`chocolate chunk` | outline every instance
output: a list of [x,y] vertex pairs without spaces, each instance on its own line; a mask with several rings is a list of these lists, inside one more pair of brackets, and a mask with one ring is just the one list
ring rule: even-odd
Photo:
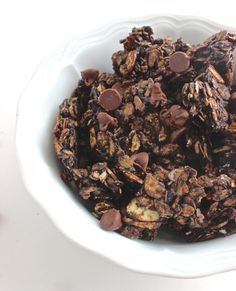
[[94,69],[87,69],[83,71],[82,70],[81,75],[83,80],[86,86],[88,86],[88,87],[92,85],[97,79],[99,75],[99,71]]
[[119,210],[112,208],[114,209],[109,209],[108,211],[103,214],[100,220],[100,225],[102,229],[107,230],[118,230],[122,225],[121,219],[121,215]]
[[140,167],[145,171],[146,171],[149,159],[149,157],[148,153],[144,152],[140,152],[140,153],[135,154],[131,156],[131,158],[134,162],[134,164]]
[[169,59],[169,64],[170,68],[173,72],[180,73],[184,72],[185,71],[189,68],[190,64],[190,59],[188,55],[186,53],[178,51],[171,55]]
[[231,95],[229,102],[229,108],[232,112],[236,112],[236,92],[233,92]]
[[152,88],[150,99],[150,103],[156,107],[158,107],[159,104],[163,105],[166,104],[167,100],[167,97],[163,91],[162,91],[160,83],[157,82],[156,84],[155,82]]
[[106,131],[109,126],[112,125],[110,126],[115,126],[117,124],[117,120],[105,112],[100,112],[97,117],[99,123],[99,127],[100,131]]
[[160,113],[160,118],[162,122],[167,128],[174,129],[179,129],[183,127],[187,122],[189,118],[189,114],[185,109],[178,105],[174,105],[167,109],[163,109]]
[[107,111],[111,111],[117,109],[121,104],[122,98],[119,92],[115,89],[105,89],[101,94],[99,98],[99,104]]

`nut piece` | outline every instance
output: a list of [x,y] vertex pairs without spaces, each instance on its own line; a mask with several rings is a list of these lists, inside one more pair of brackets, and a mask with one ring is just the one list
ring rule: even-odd
[[134,96],[134,103],[135,109],[141,112],[143,112],[145,110],[145,106],[139,97],[140,96],[135,95],[137,96]]
[[148,174],[144,182],[144,189],[147,195],[148,195],[153,198],[159,199],[163,197],[166,192],[165,185],[152,176],[152,174]]
[[133,69],[135,65],[137,55],[137,51],[135,50],[133,50],[129,52],[126,60],[125,64],[120,67],[120,71],[122,75],[126,75],[130,73]]
[[129,169],[129,168],[133,167],[133,160],[127,155],[122,155],[124,156],[120,156],[118,159],[118,162],[119,166],[120,166],[125,169]]
[[99,98],[99,104],[107,111],[111,111],[116,109],[120,107],[122,99],[122,98],[119,92],[115,89],[105,89],[101,94]]
[[143,180],[136,175],[131,172],[124,172],[123,174],[126,179],[130,182],[134,183],[143,184]]
[[124,217],[123,220],[123,221],[129,225],[135,226],[140,228],[143,229],[156,229],[160,227],[161,223],[155,222],[140,221],[132,219],[128,217]]
[[123,116],[126,120],[127,119],[133,115],[134,111],[134,107],[132,103],[130,102],[128,103],[127,103],[123,106],[122,111]]
[[113,208],[114,209],[110,209],[102,215],[100,222],[100,225],[102,229],[107,230],[117,230],[122,227],[121,216],[120,211]]
[[131,149],[130,147],[131,152],[133,152],[138,151],[141,145],[140,142],[140,140],[137,134],[135,132],[134,134],[131,141]]
[[187,204],[184,204],[182,210],[182,215],[185,217],[191,217],[195,212],[195,211],[194,207],[191,206]]
[[135,198],[131,200],[131,202],[127,205],[126,209],[128,214],[131,217],[140,221],[149,222],[154,222],[159,220],[159,215],[157,211],[149,209],[148,208],[144,206],[140,206],[138,202],[137,198]]
[[129,72],[133,70],[135,63],[137,55],[137,54],[136,50],[132,50],[134,51],[130,51],[128,54],[126,61],[126,63],[125,63]]

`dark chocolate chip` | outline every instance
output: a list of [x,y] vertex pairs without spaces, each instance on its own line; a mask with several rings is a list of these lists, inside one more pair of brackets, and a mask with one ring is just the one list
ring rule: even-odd
[[145,171],[146,171],[149,160],[149,156],[148,153],[144,152],[140,152],[140,153],[135,154],[131,156],[131,158],[134,162],[134,164],[138,166],[144,170]]
[[107,111],[111,111],[117,109],[121,104],[122,98],[119,92],[115,89],[105,89],[101,94],[99,98],[99,104]]
[[179,52],[176,52],[170,56],[169,63],[170,68],[173,72],[180,73],[184,72],[185,71],[189,68],[190,64],[190,59],[188,55],[186,53],[178,51]]
[[150,103],[156,107],[161,103],[161,105],[162,105],[166,104],[167,100],[167,98],[165,94],[162,90],[161,88],[161,84],[157,82],[156,84],[155,82],[152,88],[150,99]]
[[174,105],[167,109],[163,109],[160,113],[160,118],[162,122],[167,128],[174,129],[179,129],[183,127],[187,122],[189,118],[189,114],[185,109],[178,105]]
[[109,209],[108,211],[103,214],[100,220],[100,225],[102,229],[107,230],[117,230],[122,227],[121,216],[120,211],[113,208],[114,209]]
[[108,126],[113,125],[111,126],[115,126],[117,122],[117,120],[105,112],[100,112],[97,117],[99,125],[100,132],[101,131],[106,131],[108,127]]
[[97,79],[99,75],[99,71],[94,69],[89,69],[82,71],[81,74],[83,80],[86,86],[88,86],[88,87],[92,85]]

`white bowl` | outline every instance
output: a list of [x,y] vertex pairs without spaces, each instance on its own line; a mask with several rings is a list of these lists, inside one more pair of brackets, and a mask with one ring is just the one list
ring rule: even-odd
[[124,38],[133,26],[151,25],[155,33],[162,37],[168,35],[176,38],[181,36],[186,42],[197,43],[214,33],[226,28],[233,33],[236,29],[225,27],[202,18],[175,16],[152,16],[137,19],[125,20],[109,24],[93,33],[79,36],[64,45],[43,61],[34,74],[20,100],[18,110],[16,141],[18,155],[24,182],[29,192],[46,211],[58,228],[66,235],[81,246],[116,263],[132,270],[144,273],[183,278],[198,277],[236,269],[236,235],[205,242],[188,244],[165,238],[161,238],[153,242],[133,241],[113,232],[102,231],[98,226],[98,221],[81,205],[72,196],[69,188],[61,181],[52,143],[52,132],[58,107],[63,100],[70,96],[80,77],[80,71],[89,67],[97,68],[101,71],[112,72],[111,57],[112,53],[120,48],[119,39]]

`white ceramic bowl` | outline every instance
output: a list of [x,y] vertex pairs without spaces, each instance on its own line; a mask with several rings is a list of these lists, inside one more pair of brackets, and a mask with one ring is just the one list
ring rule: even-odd
[[[212,34],[221,30],[225,27],[202,18],[175,16],[152,16],[137,19],[125,20],[109,24],[93,33],[79,36],[64,45],[43,61],[31,79],[20,100],[18,110],[16,141],[18,155],[24,182],[29,192],[46,211],[52,220],[63,233],[81,246],[116,263],[132,270],[144,273],[186,278],[203,276],[236,269],[236,235],[205,242],[188,244],[165,238],[161,238],[153,242],[133,241],[113,232],[102,231],[98,226],[98,222],[84,207],[74,200],[69,188],[61,181],[52,143],[52,130],[59,104],[72,93],[80,77],[80,71],[89,67],[97,68],[101,71],[112,72],[111,59],[112,53],[120,48],[119,39],[124,38],[133,26],[151,25],[155,33],[162,37],[168,35],[176,38],[181,36],[186,42],[195,43],[200,42]],[[236,29],[226,27],[231,33]]]

